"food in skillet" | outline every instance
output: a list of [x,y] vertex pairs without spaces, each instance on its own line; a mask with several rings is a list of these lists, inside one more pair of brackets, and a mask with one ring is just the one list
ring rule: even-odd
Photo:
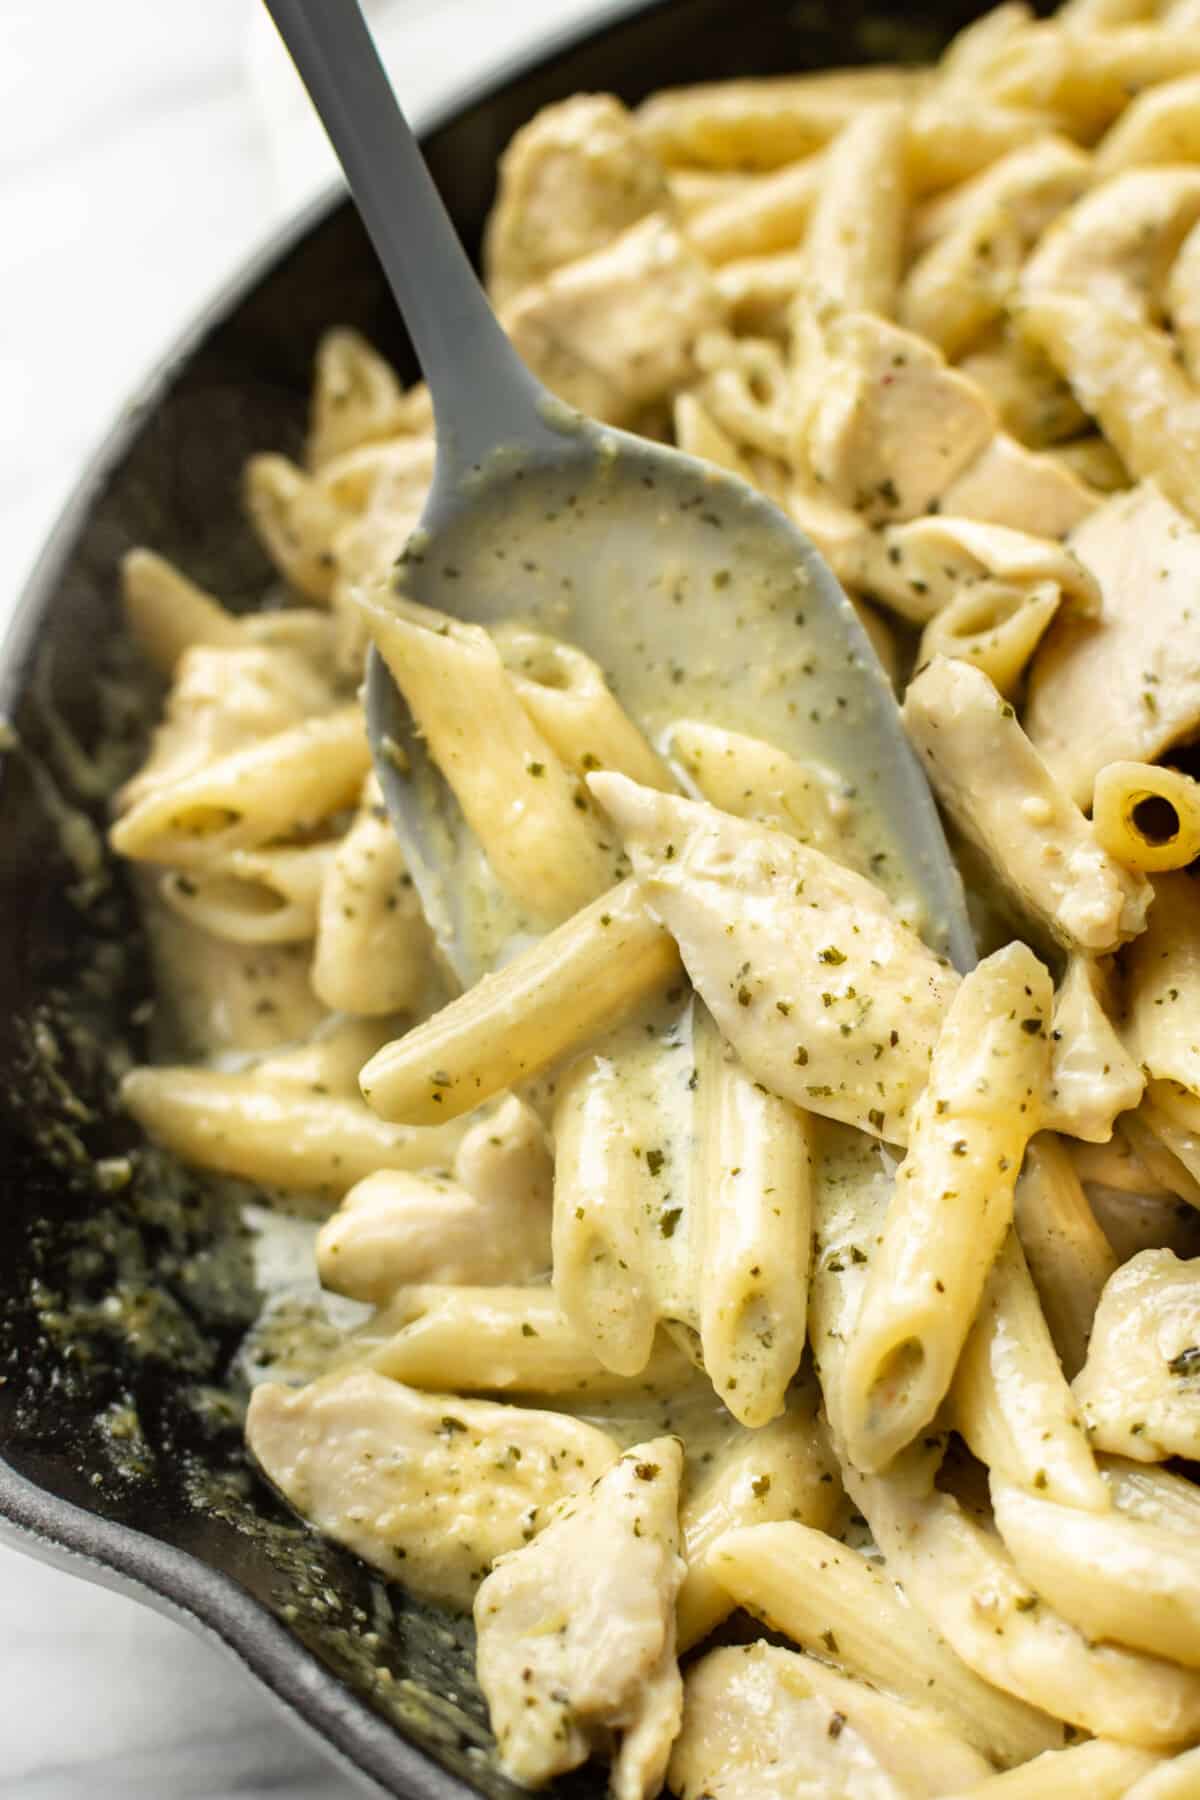
[[[662,92],[631,113],[609,96],[581,96],[538,115],[506,152],[486,250],[492,293],[522,354],[564,399],[742,475],[791,512],[833,563],[903,694],[906,724],[953,830],[985,955],[962,979],[928,945],[857,794],[758,737],[754,691],[737,732],[706,719],[684,629],[654,719],[634,718],[560,618],[517,617],[490,633],[397,600],[388,587],[433,469],[430,407],[353,334],[333,331],[321,347],[305,468],[264,454],[246,472],[247,506],[288,588],[287,603],[237,618],[147,550],[125,563],[129,624],[170,687],[146,764],[121,794],[112,842],[134,865],[175,1045],[125,1081],[129,1112],[185,1161],[255,1183],[285,1216],[308,1219],[328,1313],[305,1339],[274,1295],[244,1359],[257,1373],[246,1434],[264,1474],[305,1518],[417,1594],[476,1615],[479,1673],[505,1769],[531,1787],[600,1753],[619,1798],[837,1796],[1188,1796],[1200,1783],[1200,892],[1200,791],[1188,770],[1200,725],[1200,26],[1189,0],[1155,13],[1123,0],[1073,0],[1048,23],[1007,4],[963,32],[933,70],[866,70]],[[495,971],[461,996],[449,992],[371,774],[356,686],[373,636],[406,697],[470,833],[470,917]],[[703,1647],[737,1607],[773,1631]],[[803,620],[781,625],[780,671],[804,654]]]

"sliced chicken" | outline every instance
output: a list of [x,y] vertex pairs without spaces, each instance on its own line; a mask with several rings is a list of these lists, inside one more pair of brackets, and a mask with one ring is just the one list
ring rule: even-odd
[[422,1598],[466,1610],[496,1557],[531,1540],[554,1503],[586,1490],[614,1460],[618,1447],[606,1434],[569,1416],[454,1396],[417,1392],[371,1370],[332,1374],[299,1390],[268,1383],[253,1389],[246,1424],[247,1444],[266,1477],[318,1532],[342,1544]]
[[1157,1462],[1176,1456],[1196,1460],[1200,1455],[1200,1259],[1180,1261],[1170,1249],[1147,1249],[1135,1255],[1109,1278],[1098,1305],[1085,1364],[1072,1386],[1094,1446],[1142,1462]]
[[530,1108],[510,1094],[496,1111],[470,1127],[455,1154],[453,1171],[377,1171],[351,1189],[317,1238],[317,1263],[322,1284],[333,1291],[375,1305],[384,1305],[400,1287],[417,1283],[470,1284],[531,1282],[549,1270],[553,1164],[542,1125]]
[[1004,702],[983,672],[966,663],[942,657],[929,664],[910,686],[903,709],[906,727],[938,796],[958,827],[984,854],[991,877],[1065,947],[1101,955],[1143,929],[1153,893],[1148,880],[1127,870],[1100,847],[1090,823],[1056,781],[1022,729],[1011,704]]
[[670,1782],[680,1800],[914,1800],[964,1791],[994,1772],[986,1759],[950,1731],[937,1715],[887,1696],[809,1656],[760,1642],[716,1649],[690,1668],[686,1682],[683,1727],[671,1759]]
[[648,216],[594,253],[554,271],[544,282],[520,294],[504,312],[504,324],[518,352],[557,395],[584,412],[618,425],[630,423],[645,408],[694,377],[693,342],[701,332],[722,322],[723,306],[710,273],[669,220],[661,213]]
[[558,268],[603,248],[617,235],[649,213],[671,209],[665,173],[624,105],[611,94],[579,94],[543,109],[514,135],[500,160],[498,194],[488,222],[483,252],[488,288],[495,305],[504,306],[522,289],[542,280]]
[[477,1668],[505,1772],[521,1785],[539,1786],[616,1743],[610,1789],[617,1800],[649,1800],[660,1791],[682,1711],[682,1685],[675,1657],[675,1601],[685,1568],[679,1553],[678,1500],[684,1453],[679,1439],[665,1436],[636,1446],[619,1458],[585,1495],[561,1507],[531,1544],[501,1559],[476,1596]]
[[868,313],[843,313],[816,324],[821,342],[804,351],[802,417],[797,422],[803,459],[831,498],[859,510],[872,524],[908,519],[924,512],[985,448],[996,428],[996,415],[982,391],[947,365],[939,350],[915,335]]
[[1098,583],[1103,601],[1096,621],[1062,616],[1051,629],[1033,664],[1025,722],[1031,741],[1058,780],[1080,806],[1089,806],[1096,771],[1113,760],[1157,761],[1175,744],[1191,741],[1200,730],[1200,635],[1195,628],[1200,580],[1200,530],[1149,482],[1105,502],[1073,535],[1070,547]]
[[911,1106],[925,1083],[932,1046],[957,978],[901,920],[884,894],[869,881],[787,836],[696,803],[640,788],[620,776],[592,775],[591,788],[622,834],[649,909],[673,935],[694,985],[748,1071],[769,1089],[796,1104],[898,1143],[906,1139]]

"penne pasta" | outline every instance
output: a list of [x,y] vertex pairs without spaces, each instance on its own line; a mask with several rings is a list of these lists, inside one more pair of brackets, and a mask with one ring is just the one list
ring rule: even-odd
[[785,166],[759,179],[748,189],[741,187],[707,207],[689,224],[689,237],[695,248],[712,264],[719,267],[745,258],[799,250],[823,179],[825,164],[821,156],[809,156]]
[[1184,868],[1200,855],[1200,783],[1178,769],[1122,760],[1104,765],[1097,773],[1093,791],[1093,826],[1102,846],[1126,867],[1151,873]]
[[547,924],[556,924],[603,891],[613,880],[617,859],[592,811],[587,795],[533,723],[507,675],[495,644],[481,627],[463,624],[399,599],[362,599],[377,647],[407,701],[417,725],[501,885]]
[[1161,1758],[1153,1752],[1096,1738],[1061,1750],[1047,1751],[1016,1768],[987,1777],[976,1786],[963,1790],[957,1800],[1076,1800],[1120,1800],[1135,1790],[1128,1784],[1160,1766]]
[[932,1706],[945,1722],[984,1754],[1006,1765],[1062,1744],[1061,1728],[1039,1711],[986,1684],[965,1665],[911,1604],[881,1565],[799,1522],[782,1522],[735,1529],[716,1541],[710,1553],[711,1566],[737,1603],[814,1654],[833,1658],[848,1672],[911,1703]]
[[959,829],[981,849],[989,869],[1033,919],[1068,949],[1102,954],[1143,929],[1152,894],[1148,881],[1121,866],[1103,849],[1088,821],[1060,787],[1022,729],[1011,704],[1003,701],[982,671],[958,661],[943,659],[930,663],[910,686],[903,709],[906,727],[937,794]]
[[196,643],[222,648],[235,648],[244,640],[240,621],[227,612],[218,600],[187,579],[173,564],[148,549],[139,547],[127,552],[121,563],[122,601],[126,624],[138,647],[160,675],[171,677],[183,652]]
[[691,1246],[703,1367],[733,1416],[748,1426],[762,1426],[783,1411],[787,1390],[803,1355],[812,1222],[812,1133],[805,1115],[752,1080],[720,1038],[707,1013],[696,1019],[696,1048],[698,1165],[692,1182],[697,1218]]
[[1026,1143],[1038,1126],[1038,1100],[1048,1056],[1051,993],[1048,973],[1025,947],[1013,944],[981,962],[966,978],[951,1003],[933,1054],[927,1087],[915,1106],[907,1158],[901,1166],[878,1246],[873,1252],[842,1372],[841,1425],[849,1457],[861,1469],[880,1470],[930,1422],[945,1397],[993,1262],[1012,1220],[1012,1196]]
[[261,1185],[335,1197],[377,1170],[444,1166],[461,1132],[452,1124],[420,1129],[386,1124],[355,1099],[311,1091],[255,1073],[227,1074],[196,1067],[145,1067],[132,1069],[121,1084],[121,1104],[147,1133],[186,1162]]
[[265,846],[256,850],[235,850],[211,867],[167,873],[159,884],[163,900],[184,918],[213,936],[244,945],[306,942],[314,936],[322,887],[336,851],[329,841],[300,846]]
[[677,1394],[694,1374],[690,1362],[666,1336],[658,1339],[649,1360],[632,1380],[607,1369],[568,1322],[550,1288],[418,1285],[401,1291],[391,1305],[372,1320],[356,1346],[374,1370],[420,1389],[491,1393],[530,1393],[591,1398]]
[[1066,1377],[1071,1380],[1084,1364],[1094,1316],[1104,1285],[1118,1264],[1112,1248],[1096,1219],[1066,1147],[1052,1135],[1040,1132],[1027,1146],[1024,1164],[1014,1192],[1014,1224],[1054,1346]]
[[807,224],[803,247],[807,273],[805,305],[889,316],[894,307],[899,276],[907,196],[905,151],[907,129],[905,108],[898,103],[863,108],[837,135],[824,159],[820,187]]
[[415,401],[429,398],[424,388],[405,395],[393,369],[360,334],[344,327],[325,332],[317,348],[306,462],[317,473],[336,458],[362,446],[422,428],[414,419]]
[[627,1015],[678,977],[678,954],[670,937],[645,908],[631,879],[596,901],[420,1025],[382,1049],[362,1070],[362,1092],[379,1116],[424,1123],[457,1117],[502,1090],[528,1080]]
[[671,791],[675,784],[669,771],[611,692],[598,665],[577,648],[524,627],[510,626],[494,629],[492,635],[523,709],[563,764],[580,775],[598,769],[613,769],[645,784]]
[[820,1533],[832,1528],[842,1503],[842,1488],[826,1435],[810,1401],[802,1392],[789,1400],[788,1410],[764,1427],[741,1434],[686,1494],[679,1517],[687,1571],[677,1601],[677,1638],[682,1653],[706,1637],[734,1607],[734,1599],[715,1573],[709,1552],[728,1531],[792,1518]]
[[707,169],[772,169],[807,155],[837,133],[865,103],[884,102],[907,93],[914,81],[910,71],[885,68],[832,71],[770,79],[753,79],[673,88],[652,97],[637,110],[637,123],[646,143],[669,168],[691,165]]
[[369,767],[369,753],[360,709],[345,707],[244,746],[175,780],[164,781],[135,801],[113,827],[110,836],[114,850],[133,859],[171,864],[183,869],[208,868],[234,851],[256,849],[272,840],[302,837],[354,801]]
[[333,546],[350,517],[315,481],[285,457],[269,453],[251,458],[246,468],[243,484],[245,509],[264,549],[281,576],[296,590],[317,604],[329,604],[338,571],[338,560]]
[[1101,1513],[1109,1508],[1109,1495],[1087,1441],[1079,1411],[1065,1379],[1016,1232],[1010,1231],[993,1265],[974,1322],[959,1359],[949,1396],[949,1417],[974,1454],[990,1470],[994,1495],[999,1480],[1039,1494],[1060,1506]]

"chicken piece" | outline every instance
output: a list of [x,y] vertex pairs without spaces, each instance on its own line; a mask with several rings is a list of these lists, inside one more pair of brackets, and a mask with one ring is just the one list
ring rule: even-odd
[[670,212],[671,200],[663,168],[635,127],[631,113],[610,94],[579,94],[543,109],[514,135],[499,162],[499,188],[484,239],[484,263],[488,288],[494,304],[502,308],[523,288],[543,280],[559,267],[602,249],[610,240],[651,212]]
[[115,804],[121,814],[156,790],[181,780],[224,756],[333,709],[335,696],[329,681],[302,650],[272,645],[220,646],[197,644],[180,655],[162,721],[154,732],[150,753],[141,768],[120,790]]
[[1072,472],[1045,455],[1029,450],[1006,433],[998,430],[983,451],[946,488],[939,500],[940,512],[1021,531],[1044,539],[1062,539],[1094,511],[1103,497]]
[[659,1793],[682,1712],[682,1685],[675,1657],[675,1601],[685,1568],[679,1553],[678,1500],[684,1453],[679,1439],[663,1436],[631,1448],[595,1483],[590,1493],[560,1507],[532,1544],[501,1559],[476,1596],[477,1668],[505,1772],[522,1785],[539,1786],[611,1745],[613,1732],[620,1735],[610,1777],[615,1800],[648,1800]]
[[1090,1142],[1108,1142],[1116,1117],[1139,1104],[1145,1085],[1144,1075],[1122,1044],[1109,1015],[1107,970],[1090,957],[1072,956],[1055,998],[1050,1084],[1045,1097],[1042,1116],[1044,1127]]
[[372,1370],[333,1373],[299,1390],[266,1383],[253,1389],[247,1414],[246,1443],[268,1480],[316,1531],[342,1544],[420,1597],[466,1611],[495,1558],[530,1541],[553,1504],[586,1490],[614,1460],[618,1447],[605,1433],[568,1416],[457,1396],[416,1392]]
[[939,515],[914,520],[873,533],[864,533],[841,551],[839,573],[915,623],[933,621],[965,593],[989,582],[1030,592],[1052,583],[1073,611],[1089,616],[1099,610],[1099,586],[1070,550],[1057,542],[989,522]]
[[1101,955],[1143,929],[1154,892],[1146,878],[1128,871],[1100,847],[1089,822],[1061,788],[1023,732],[1011,705],[1003,701],[983,672],[966,663],[942,657],[932,661],[910,685],[904,707],[905,725],[938,796],[960,830],[983,852],[991,875],[1025,911],[1069,949]]
[[316,1250],[320,1280],[330,1290],[375,1305],[385,1305],[400,1287],[416,1283],[473,1284],[534,1281],[549,1269],[553,1163],[538,1116],[514,1096],[508,1096],[494,1113],[469,1128],[456,1152],[453,1172],[377,1171],[356,1185],[318,1235]]
[[910,519],[924,512],[984,449],[997,427],[994,411],[982,392],[949,366],[939,351],[913,334],[868,313],[845,313],[816,324],[821,346],[812,352],[813,376],[803,384],[812,397],[797,425],[802,457],[831,498],[861,511],[872,524]]
[[733,818],[709,806],[653,792],[612,774],[590,776],[591,788],[622,834],[649,909],[675,937],[688,973],[726,1038],[754,1078],[793,1103],[897,1143],[906,1141],[910,1109],[927,1078],[931,1050],[958,978],[900,919],[884,894],[869,881],[780,832]]
[[1112,1275],[1104,1288],[1094,1321],[1086,1364],[1071,1384],[1094,1446],[1142,1462],[1157,1462],[1174,1456],[1200,1458],[1200,1259],[1181,1261],[1169,1248],[1140,1251]]
[[1103,600],[1095,621],[1060,616],[1039,649],[1031,674],[1025,724],[1031,741],[1055,777],[1080,806],[1088,807],[1097,770],[1115,760],[1157,761],[1175,744],[1188,741],[1200,731],[1200,637],[1194,625],[1200,580],[1200,530],[1149,482],[1105,502],[1072,536],[1070,548],[1098,582]]
[[722,322],[722,304],[710,272],[663,213],[647,216],[599,251],[555,271],[542,283],[522,293],[505,311],[504,324],[518,352],[555,393],[584,412],[616,425],[631,423],[643,409],[695,377],[692,344],[699,333]]
[[1162,315],[1162,293],[1167,274],[1187,233],[1200,217],[1200,169],[1193,167],[1156,167],[1129,170],[1104,182],[1058,219],[1027,263],[1020,282],[1024,298],[1046,292],[1083,296],[1092,304],[1140,322],[1158,323]]
[[897,1800],[962,1792],[993,1772],[991,1763],[950,1731],[936,1714],[889,1697],[809,1656],[762,1643],[716,1649],[690,1668],[686,1681],[683,1726],[669,1765],[671,1788],[683,1800]]

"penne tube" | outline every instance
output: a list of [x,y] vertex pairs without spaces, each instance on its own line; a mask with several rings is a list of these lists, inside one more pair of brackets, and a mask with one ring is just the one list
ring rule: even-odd
[[1109,1013],[1113,1008],[1107,970],[1092,957],[1071,956],[1055,997],[1050,1075],[1042,1112],[1044,1127],[1085,1141],[1108,1142],[1118,1116],[1139,1105],[1146,1080],[1124,1046]]
[[680,166],[667,171],[668,189],[676,214],[687,224],[718,204],[735,196],[746,198],[768,177],[731,170],[707,170]]
[[606,1369],[569,1324],[550,1287],[426,1286],[403,1289],[389,1307],[375,1316],[351,1346],[354,1355],[380,1373],[420,1389],[477,1393],[526,1393],[581,1397],[677,1394],[695,1375],[690,1362],[668,1337],[659,1337],[648,1362],[632,1380]]
[[1134,477],[1156,481],[1164,496],[1196,520],[1200,514],[1200,395],[1178,363],[1168,335],[1080,294],[1049,291],[1023,296],[1015,316],[1019,329],[1043,350],[1068,381],[1084,411],[1093,416]]
[[[911,1457],[893,1474],[872,1477],[846,1470],[847,1488],[867,1519],[890,1572],[914,1606],[982,1679],[1082,1730],[1152,1750],[1165,1750],[1192,1741],[1200,1727],[1200,1673],[1119,1645],[1094,1643],[1032,1590],[998,1535],[977,1522],[950,1496],[912,1478],[915,1462]],[[1071,1512],[1071,1528],[1096,1516]]]
[[918,196],[936,193],[965,181],[1017,147],[1031,143],[1057,129],[1060,122],[1047,110],[990,102],[985,96],[973,97],[970,106],[964,107],[962,95],[937,86],[912,108],[908,137],[908,173],[911,192]]
[[606,1042],[603,1053],[582,1057],[562,1080],[554,1117],[555,1163],[553,1234],[554,1293],[573,1329],[603,1366],[624,1377],[636,1376],[651,1356],[660,1312],[649,1242],[650,1231],[675,1233],[685,1213],[681,1205],[664,1210],[662,1176],[665,1152],[656,1141],[649,1161],[639,1128],[647,1103],[654,1132],[655,1069],[630,1065],[630,1046],[622,1043],[611,1056]]
[[1200,1210],[1200,1142],[1190,1125],[1184,1125],[1154,1103],[1166,1089],[1164,1084],[1150,1083],[1147,1094],[1138,1109],[1123,1120],[1123,1130],[1133,1146],[1139,1159],[1150,1172],[1158,1186]]
[[880,1470],[931,1421],[946,1394],[992,1264],[1011,1224],[1013,1191],[1026,1143],[1038,1126],[1038,1104],[1047,1063],[1051,994],[1049,974],[1026,947],[1015,943],[976,965],[953,998],[932,1056],[928,1085],[915,1107],[907,1157],[901,1167],[878,1247],[873,1251],[859,1311],[845,1355],[841,1395],[842,1425],[849,1457],[858,1468]]
[[1128,168],[1150,165],[1191,163],[1200,161],[1200,75],[1190,74],[1152,86],[1135,95],[1095,148],[1096,173],[1106,177]]
[[988,1466],[994,1483],[999,1479],[1036,1493],[1064,1508],[1103,1513],[1110,1507],[1109,1493],[1093,1457],[1073,1395],[1065,1379],[1016,1233],[1011,1230],[989,1274],[978,1312],[959,1359],[949,1397],[949,1417],[976,1457]]
[[121,563],[122,600],[125,622],[138,647],[159,673],[170,678],[183,652],[195,643],[233,649],[244,641],[242,622],[228,612],[215,598],[187,579],[172,563],[148,549],[139,546],[127,552]]
[[581,775],[597,769],[613,769],[650,786],[670,791],[676,787],[671,773],[612,694],[598,665],[578,648],[526,627],[504,624],[491,632],[524,711],[563,763]]
[[742,453],[733,439],[716,421],[694,393],[685,391],[676,397],[673,408],[673,420],[676,445],[682,452],[726,470],[754,486],[755,474],[752,465]]
[[1093,1641],[1122,1644],[1194,1669],[1200,1668],[1200,1538],[1181,1538],[1174,1532],[1113,1507],[1100,1514],[1057,1505],[1051,1497],[1008,1482],[992,1470],[990,1483],[996,1526],[1018,1570],[1035,1592]]
[[1102,181],[1048,230],[1021,273],[1021,295],[1035,301],[1041,294],[1084,297],[1099,310],[1144,325],[1156,323],[1161,315],[1162,272],[1169,267],[1185,237],[1200,216],[1200,169],[1188,166],[1128,170]]
[[805,157],[830,139],[865,106],[906,95],[920,79],[908,70],[878,67],[680,86],[656,93],[636,111],[637,124],[645,142],[669,169],[691,166],[703,169],[770,170]]
[[244,746],[146,792],[112,827],[109,839],[117,853],[138,860],[164,863],[187,869],[210,867],[234,851],[256,849],[270,841],[306,834],[355,800],[369,767],[370,756],[360,708],[348,706]]
[[305,942],[314,935],[322,886],[335,853],[334,843],[324,842],[305,846],[269,845],[257,850],[235,850],[215,865],[191,871],[172,871],[161,877],[160,890],[163,900],[184,918],[214,936],[244,945]]
[[1052,1134],[1040,1133],[1029,1143],[1014,1195],[1014,1225],[1040,1300],[1045,1321],[1066,1377],[1071,1380],[1084,1364],[1094,1315],[1105,1284],[1117,1266],[1116,1257],[1089,1204],[1067,1148]]
[[667,751],[709,804],[721,811],[778,829],[840,861],[853,864],[852,813],[840,781],[820,764],[799,762],[765,741],[703,722],[684,719],[671,725],[666,740]]
[[774,1800],[774,1796],[880,1796],[957,1794],[988,1772],[990,1764],[928,1706],[905,1704],[839,1672],[825,1661],[760,1641],[717,1647],[687,1669],[682,1727],[672,1750],[668,1771],[671,1792],[689,1800]]
[[738,445],[784,463],[789,459],[793,425],[791,384],[780,346],[763,338],[735,338],[723,332],[712,331],[696,340],[696,360],[704,375],[696,391],[706,409],[722,430]]
[[805,304],[889,316],[895,307],[907,203],[906,155],[907,123],[904,106],[891,104],[861,109],[836,138],[824,159],[822,178],[805,234],[803,246],[808,278]]
[[765,1427],[739,1435],[687,1494],[679,1516],[687,1572],[677,1600],[677,1639],[681,1654],[705,1638],[733,1610],[734,1600],[713,1569],[709,1553],[725,1532],[791,1518],[821,1533],[832,1528],[841,1505],[842,1489],[826,1434],[811,1402],[793,1396],[786,1411]]
[[740,332],[777,337],[787,336],[789,308],[805,285],[808,264],[802,251],[792,251],[738,259],[722,266],[716,273],[716,287],[724,303],[729,321]]
[[244,505],[264,549],[281,576],[294,588],[316,603],[328,605],[338,573],[337,539],[353,516],[340,506],[307,474],[282,455],[265,454],[252,457],[246,465],[243,480]]
[[1060,786],[1018,722],[1012,705],[1002,700],[984,673],[967,664],[943,658],[930,663],[910,685],[904,707],[905,725],[936,792],[955,823],[986,856],[988,868],[1034,919],[1068,949],[1105,954],[1142,930],[1153,893],[1146,879],[1125,869],[1102,848],[1088,820]]
[[1164,285],[1163,303],[1185,369],[1194,385],[1200,380],[1200,296],[1196,293],[1200,274],[1200,223],[1192,227],[1174,259]]
[[1200,1748],[1193,1748],[1158,1765],[1144,1774],[1126,1792],[1123,1800],[1191,1800],[1200,1789]]
[[814,1654],[832,1659],[851,1674],[902,1699],[935,1710],[951,1728],[986,1755],[1006,1766],[1062,1744],[1062,1729],[1043,1713],[980,1680],[907,1600],[887,1569],[803,1523],[788,1521],[734,1529],[714,1542],[708,1563],[736,1603]]
[[1110,855],[1130,869],[1154,873],[1184,868],[1200,855],[1200,783],[1178,769],[1141,762],[1119,761],[1104,765],[1096,775],[1093,793],[1092,822],[1097,838]]
[[432,958],[430,933],[374,776],[366,783],[359,812],[332,855],[318,898],[311,979],[314,991],[330,1009],[376,1017],[413,1008],[429,981]]
[[[1062,376],[1036,347],[1019,337],[1006,325],[996,329],[960,360],[959,371],[985,392],[995,407],[1001,427],[1034,451],[1047,452],[1086,431],[1089,423]],[[1107,491],[1112,486],[1114,465],[1124,477],[1114,485],[1124,485],[1128,480],[1106,440],[1097,436],[1081,442],[1095,446],[1084,453],[1085,466],[1075,471],[1079,477]],[[1072,459],[1079,454],[1077,442],[1067,446]]]
[[488,632],[394,597],[359,598],[377,645],[410,708],[431,755],[453,791],[501,886],[543,920],[555,925],[602,892],[612,881],[618,858],[577,779],[568,771],[525,711]]
[[719,267],[745,258],[767,256],[798,249],[822,185],[826,161],[820,156],[808,156],[761,178],[748,188],[739,188],[708,206],[689,223],[688,234],[694,247],[712,264]]
[[320,1093],[254,1073],[226,1074],[199,1067],[135,1067],[121,1084],[121,1103],[151,1137],[188,1163],[263,1185],[301,1192],[339,1195],[377,1169],[414,1169],[445,1166],[462,1132],[453,1123],[431,1129],[386,1125],[355,1099]]
[[1002,697],[1010,700],[1017,691],[1027,665],[1063,601],[1062,591],[1053,581],[1020,586],[986,578],[962,590],[926,624],[920,643],[917,662],[918,672],[940,655],[969,663],[985,674]]
[[806,1115],[755,1083],[721,1039],[707,1013],[696,1021],[697,1143],[692,1254],[703,1365],[717,1393],[744,1426],[762,1426],[780,1414],[804,1350],[812,1224],[812,1131]]
[[643,906],[636,884],[628,879],[402,1037],[385,1046],[362,1070],[363,1097],[380,1116],[427,1124],[458,1116],[498,1093],[541,1072],[569,1050],[589,1042],[679,976],[679,958],[672,939]]
[[413,415],[423,389],[405,395],[393,369],[360,334],[347,328],[335,328],[324,333],[317,348],[306,460],[311,471],[320,472],[336,458],[359,447],[420,429]]
[[1101,1739],[1094,1739],[1059,1750],[1048,1751],[1013,1769],[992,1776],[956,1795],[956,1800],[1121,1800],[1131,1792],[1130,1783],[1161,1765],[1161,1758],[1154,1752]]
[[1116,1456],[1104,1455],[1100,1459],[1105,1478],[1109,1484],[1115,1504],[1123,1514],[1150,1524],[1194,1545],[1200,1541],[1200,1486],[1195,1482],[1156,1464],[1139,1463]]

